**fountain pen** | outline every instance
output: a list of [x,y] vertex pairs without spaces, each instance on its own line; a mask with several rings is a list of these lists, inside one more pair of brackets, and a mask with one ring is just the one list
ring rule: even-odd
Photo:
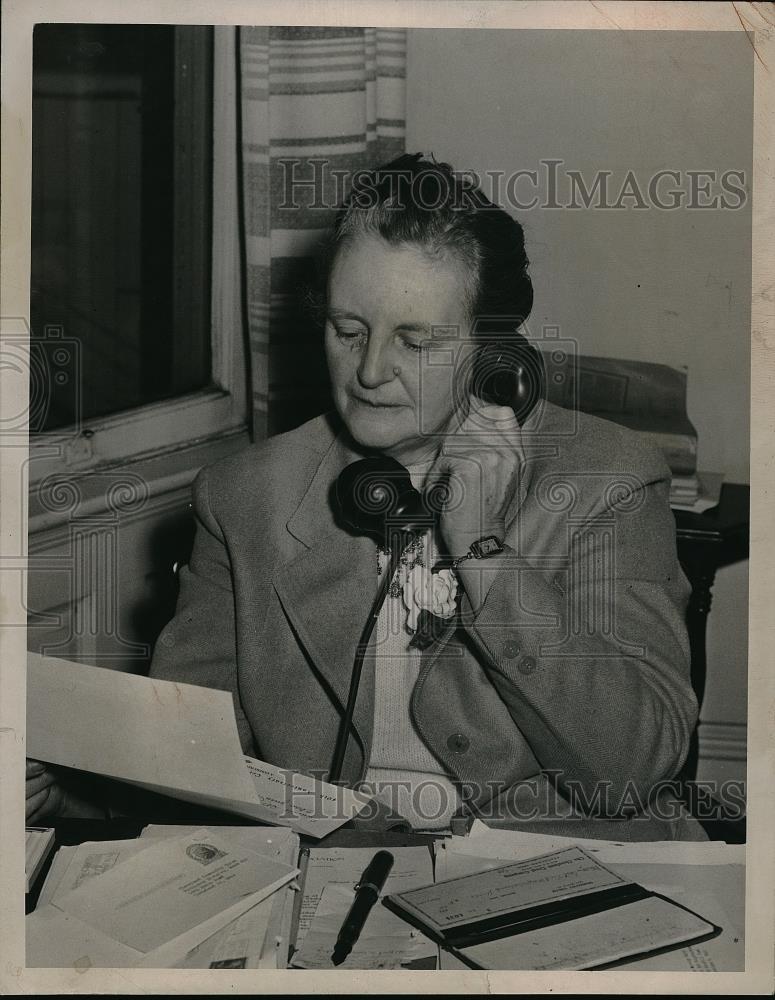
[[355,887],[355,898],[339,932],[332,955],[332,963],[338,967],[346,959],[359,937],[372,908],[378,900],[394,862],[394,856],[388,851],[380,850],[374,856],[364,871]]

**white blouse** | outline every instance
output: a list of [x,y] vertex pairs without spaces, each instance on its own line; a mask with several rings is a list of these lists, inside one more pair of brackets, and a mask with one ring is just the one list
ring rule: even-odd
[[[371,754],[364,782],[365,790],[388,803],[391,809],[407,819],[415,829],[448,828],[450,819],[460,806],[461,799],[451,777],[423,741],[410,714],[410,700],[421,666],[421,651],[408,646],[412,636],[406,625],[408,612],[397,586],[382,607],[371,642],[375,666],[374,717]],[[429,530],[405,556],[408,570],[418,558],[429,568],[436,562],[438,549],[434,530]],[[408,469],[415,488],[421,489],[430,463]],[[379,575],[386,571],[388,556],[379,551]]]

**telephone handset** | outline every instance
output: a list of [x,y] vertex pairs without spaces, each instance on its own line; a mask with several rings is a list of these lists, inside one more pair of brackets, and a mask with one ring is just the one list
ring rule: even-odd
[[474,352],[468,391],[485,402],[512,408],[519,424],[523,425],[539,400],[545,396],[545,372],[543,359],[540,351],[529,343],[523,335],[512,333],[507,337],[494,338],[487,341]]
[[[387,548],[387,534],[404,532],[409,536],[425,530],[439,514],[443,506],[445,491],[442,487],[424,497],[413,487],[407,470],[397,461],[387,456],[374,456],[354,463],[344,469],[336,483],[335,492],[340,515],[345,524],[356,533],[368,535]],[[472,394],[488,403],[512,407],[519,424],[523,424],[545,392],[545,373],[541,353],[520,334],[488,340],[473,353],[466,369],[461,370],[458,384],[464,386],[466,396]]]

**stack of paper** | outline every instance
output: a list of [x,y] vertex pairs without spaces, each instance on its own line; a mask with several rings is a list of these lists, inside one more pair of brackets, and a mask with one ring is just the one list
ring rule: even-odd
[[[31,967],[171,967],[185,962],[190,953],[270,898],[298,875],[297,867],[254,849],[253,830],[226,828],[200,829],[169,837],[150,837],[138,840],[84,844],[62,855],[65,860],[47,878],[45,900],[26,920],[27,965]],[[285,857],[291,856],[293,846],[289,843]]]
[[[745,886],[745,846],[714,842],[619,842],[534,834],[490,828],[476,820],[467,838],[455,838],[436,844],[436,882],[493,869],[506,862],[536,857],[541,854],[571,846],[578,846],[621,875],[700,913],[723,929],[719,936],[702,944],[629,963],[627,968],[662,970],[740,971],[744,968]],[[442,951],[442,968],[463,968],[462,963]]]
[[614,841],[558,835],[538,834],[489,827],[480,820],[475,819],[467,836],[437,842],[437,864],[444,866],[451,857],[468,855],[501,860],[518,860],[570,846],[579,846],[605,864],[620,862],[631,862],[663,864],[745,864],[745,845],[729,845],[722,841],[652,841],[646,842]]
[[[338,933],[354,898],[354,886],[375,854],[375,848],[311,848],[301,859],[303,892],[295,937],[296,949],[291,965],[302,968],[333,968],[331,957]],[[434,968],[437,962],[438,945],[377,903],[370,913],[360,937],[350,954],[340,967],[344,969],[395,969],[403,967]],[[427,847],[398,847],[390,849],[394,862],[383,891],[383,895],[415,888],[433,881],[432,857]]]
[[45,905],[56,901],[67,892],[77,888],[89,879],[102,874],[140,851],[147,845],[135,839],[109,841],[85,842],[77,846],[63,846],[58,849],[38,898],[37,910],[42,909]]
[[675,477],[671,480],[670,499],[670,504],[673,509],[684,510],[696,513],[701,513],[718,505],[723,481],[723,473],[701,472],[693,476],[694,486],[684,482],[682,477]]
[[[184,968],[286,968],[288,958],[293,908],[298,892],[298,886],[295,880],[281,887],[267,899],[258,904],[190,951],[176,966]],[[229,833],[253,850],[291,866],[296,866],[299,849],[299,837],[288,829],[269,827],[229,828]],[[188,827],[148,825],[141,834],[140,843],[147,843],[150,838],[168,837],[192,830]]]
[[27,755],[32,758],[110,777],[183,800],[243,816],[260,822],[287,826],[299,833],[321,838],[341,826],[368,805],[368,798],[344,787],[336,786],[244,756],[240,746],[232,698],[228,692],[147,678],[28,653],[27,688]]
[[684,476],[674,475],[671,478],[670,491],[670,499],[671,505],[675,503],[682,503],[690,505],[696,500],[699,494],[699,480],[697,474]]
[[26,827],[26,849],[25,860],[26,892],[30,891],[54,847],[55,833],[53,828]]

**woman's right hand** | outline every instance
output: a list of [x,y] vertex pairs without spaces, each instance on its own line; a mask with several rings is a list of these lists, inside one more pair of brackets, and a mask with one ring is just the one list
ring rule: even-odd
[[26,823],[34,825],[42,820],[60,815],[64,812],[66,803],[66,792],[57,781],[57,776],[47,765],[39,761],[27,758],[26,763]]
[[32,825],[59,817],[101,819],[107,819],[106,809],[94,801],[94,792],[86,782],[74,780],[73,774],[65,769],[61,776],[58,768],[27,757],[26,764],[26,824]]

